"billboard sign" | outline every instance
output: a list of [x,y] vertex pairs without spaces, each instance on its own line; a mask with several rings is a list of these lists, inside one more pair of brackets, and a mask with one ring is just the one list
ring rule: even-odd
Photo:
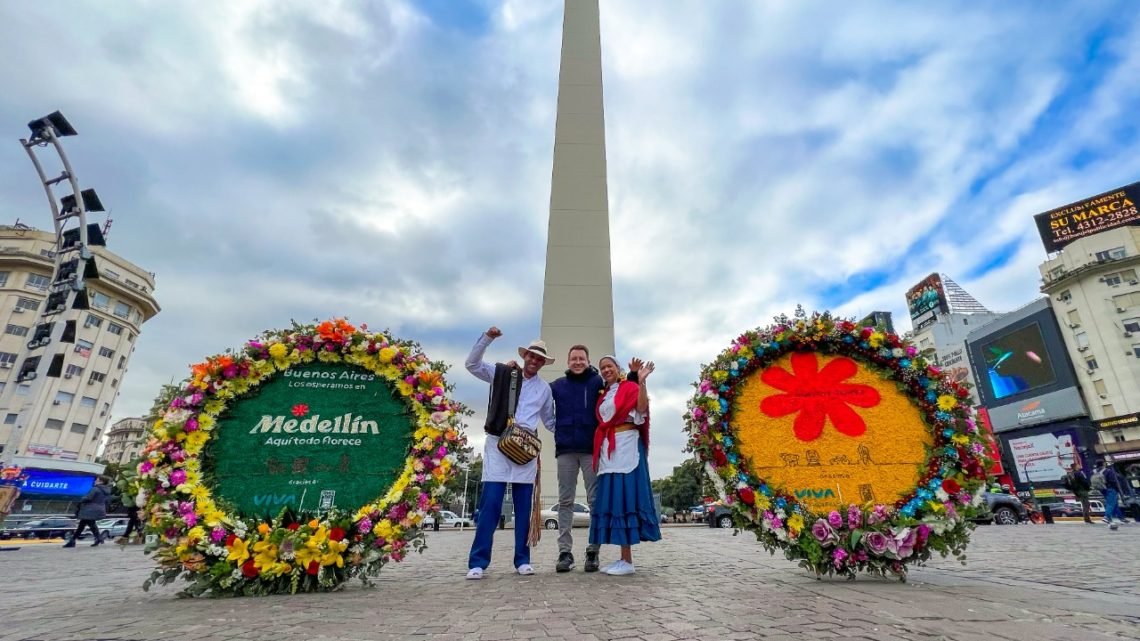
[[992,398],[998,400],[1040,388],[1055,382],[1056,376],[1040,325],[1033,323],[1014,330],[983,344],[982,351],[985,360],[986,380]]
[[906,296],[908,311],[915,329],[922,327],[933,321],[936,312],[948,313],[948,305],[942,281],[939,273],[933,273],[907,291]]
[[93,476],[85,475],[66,474],[52,471],[25,468],[26,478],[21,489],[21,493],[27,495],[83,497],[92,489],[95,480]]
[[1075,430],[1067,429],[1030,436],[1008,439],[1008,445],[1016,469],[1015,473],[1021,483],[1036,483],[1062,480],[1069,465],[1081,461]]
[[1115,190],[1107,192],[1034,216],[1046,252],[1058,251],[1075,240],[1117,227],[1140,224],[1140,216],[1137,205],[1140,200],[1140,181]]
[[987,413],[993,429],[998,432],[1080,416],[1086,416],[1087,412],[1077,387],[1069,387],[1014,403],[988,408]]

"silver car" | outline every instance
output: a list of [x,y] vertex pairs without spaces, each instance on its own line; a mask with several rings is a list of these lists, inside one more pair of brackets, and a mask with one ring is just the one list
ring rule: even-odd
[[[589,509],[586,505],[579,503],[573,503],[573,514],[572,527],[589,527],[590,523],[590,513]],[[540,512],[545,529],[550,530],[558,530],[558,506],[555,505]]]

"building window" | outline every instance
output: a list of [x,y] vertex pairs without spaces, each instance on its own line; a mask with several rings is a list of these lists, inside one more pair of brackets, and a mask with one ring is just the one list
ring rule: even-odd
[[45,429],[62,430],[64,424],[62,420],[54,419],[47,419],[44,424]]
[[89,328],[93,327],[97,328],[102,326],[103,320],[95,315],[88,313],[84,322],[84,326]]
[[1086,332],[1079,332],[1074,335],[1078,348],[1089,348],[1089,343],[1088,336]]
[[110,298],[106,295],[98,292],[94,292],[91,300],[91,304],[98,309],[107,309],[110,304]]
[[1133,293],[1118,295],[1113,297],[1113,302],[1116,308],[1121,309],[1125,309],[1133,307],[1140,307],[1140,292],[1133,292]]
[[1058,299],[1063,302],[1067,302],[1071,301],[1072,296],[1070,290],[1064,290],[1058,295]]
[[1133,352],[1134,356],[1140,358],[1140,343],[1137,343],[1132,345]]
[[108,322],[108,329],[109,333],[116,335],[121,335],[124,330],[124,326],[121,325],[114,322]]
[[18,413],[9,413],[5,415],[4,424],[15,424],[18,417]]
[[1108,417],[1112,417],[1116,416],[1115,410],[1113,404],[1102,404],[1102,410],[1103,416]]
[[62,391],[58,391],[55,398],[55,404],[71,404],[74,399],[74,394],[72,393]]
[[98,352],[99,356],[109,358],[113,357],[115,352],[111,349],[107,347],[100,347]]
[[1123,325],[1124,331],[1131,332],[1140,332],[1140,317],[1135,317],[1131,318],[1128,318],[1123,321]]
[[29,395],[30,391],[30,385],[26,384],[19,384],[15,393],[20,396],[25,396]]
[[1093,381],[1094,388],[1097,394],[1102,396],[1102,397],[1107,395],[1107,389],[1103,379],[1099,379]]
[[6,286],[8,279],[11,273],[7,271],[0,271],[0,287]]
[[1080,316],[1078,310],[1074,309],[1075,310],[1070,310],[1067,314],[1068,323],[1070,328],[1074,328],[1079,327],[1081,322]]
[[121,302],[116,302],[114,307],[113,314],[118,317],[126,319],[129,318],[131,310],[130,306],[128,304]]
[[65,373],[66,378],[78,377],[82,375],[85,368],[81,367],[77,365],[72,364],[67,366]]
[[29,273],[25,285],[26,288],[33,289],[46,292],[50,285],[50,277],[41,275],[39,274]]
[[107,277],[114,280],[120,280],[120,275],[116,272],[110,269],[101,270],[103,276]]
[[133,333],[132,332],[128,332],[127,334],[127,338],[128,342],[133,342],[133,341],[135,337]]
[[87,382],[92,383],[99,383],[105,381],[105,373],[103,373],[92,371]]
[[1125,442],[1127,440],[1124,434],[1122,429],[1113,429],[1111,433],[1113,438],[1114,442],[1119,443]]
[[126,357],[121,355],[117,366],[118,369],[122,369],[125,367],[125,363]]
[[97,403],[97,399],[92,397],[83,396],[81,397],[80,406],[92,408],[96,407]]
[[28,334],[29,329],[30,328],[13,324],[8,324],[5,330],[7,334],[23,337]]
[[1086,365],[1088,370],[1094,370],[1098,368],[1098,364],[1095,358],[1091,358],[1086,360]]
[[70,429],[71,432],[81,434],[86,434],[89,427],[89,424],[76,423],[72,423]]
[[6,364],[10,365],[14,364],[17,359],[17,354],[14,353],[0,352],[0,364]]
[[1064,275],[1066,270],[1065,265],[1061,265],[1050,269],[1049,273],[1052,280],[1058,279]]
[[23,297],[18,297],[15,307],[16,309],[31,310],[38,310],[39,306],[39,301]]
[[1108,250],[1095,253],[1096,260],[1100,261],[1111,260],[1124,258],[1126,255],[1125,247],[1119,247]]

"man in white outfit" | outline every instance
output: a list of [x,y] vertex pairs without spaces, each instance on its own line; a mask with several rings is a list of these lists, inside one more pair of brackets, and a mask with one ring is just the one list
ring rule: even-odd
[[[500,517],[507,484],[511,484],[515,513],[515,535],[514,566],[519,575],[534,575],[528,544],[528,530],[538,460],[518,466],[498,450],[498,436],[507,423],[511,366],[490,364],[483,360],[484,352],[491,342],[503,334],[494,325],[479,337],[466,360],[465,368],[478,378],[491,384],[483,459],[481,507],[469,559],[468,579],[481,579],[490,563],[494,533]],[[554,362],[547,354],[545,342],[536,340],[526,347],[519,347],[518,352],[523,361],[521,380],[517,384],[514,413],[514,425],[536,433],[539,420],[552,432],[555,424],[554,405],[549,384],[537,376],[541,368]]]

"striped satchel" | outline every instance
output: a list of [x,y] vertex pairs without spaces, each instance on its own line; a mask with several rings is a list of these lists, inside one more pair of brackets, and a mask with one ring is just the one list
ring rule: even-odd
[[511,380],[508,399],[508,413],[507,425],[499,438],[498,449],[510,460],[517,465],[525,465],[535,459],[541,451],[541,442],[537,434],[518,426],[514,420],[514,413],[518,383],[518,370],[514,369],[511,373]]

